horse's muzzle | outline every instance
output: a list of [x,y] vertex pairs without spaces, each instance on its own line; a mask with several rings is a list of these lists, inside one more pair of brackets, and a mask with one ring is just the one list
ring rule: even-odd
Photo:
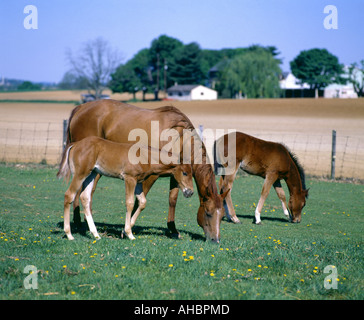
[[193,190],[189,189],[188,190],[187,188],[183,190],[183,195],[187,198],[191,197],[193,194],[194,193]]
[[206,242],[208,242],[218,244],[220,243],[220,239],[218,237],[214,238],[216,237],[212,237],[208,235],[206,237]]
[[302,221],[299,219],[294,219],[289,221],[292,223],[299,223]]

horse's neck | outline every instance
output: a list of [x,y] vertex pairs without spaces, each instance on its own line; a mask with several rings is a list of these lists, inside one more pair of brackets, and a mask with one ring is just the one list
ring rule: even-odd
[[288,177],[286,180],[287,185],[289,190],[290,195],[297,194],[301,192],[302,190],[302,184],[300,175],[298,170],[295,164],[293,164],[292,168],[289,173]]
[[174,166],[164,164],[160,163],[158,164],[150,164],[149,166],[149,170],[148,170],[150,174],[166,174],[171,173],[171,172],[174,167]]
[[200,197],[204,198],[205,197],[210,197],[214,194],[216,193],[217,195],[217,191],[214,173],[210,164],[200,164],[196,165],[197,164],[193,165],[194,176]]

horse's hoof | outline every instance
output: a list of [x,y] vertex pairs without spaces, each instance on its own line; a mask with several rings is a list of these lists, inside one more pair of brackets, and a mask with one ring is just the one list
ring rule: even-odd
[[181,235],[177,232],[178,233],[175,233],[167,232],[167,236],[173,239],[182,239]]
[[262,224],[261,220],[260,222],[256,223],[258,222],[254,222],[254,224],[258,225],[262,225]]

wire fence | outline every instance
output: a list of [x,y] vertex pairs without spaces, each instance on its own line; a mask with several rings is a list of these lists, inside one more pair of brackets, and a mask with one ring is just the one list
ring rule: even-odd
[[0,161],[5,162],[28,162],[37,163],[41,162],[51,164],[55,164],[59,162],[62,151],[63,135],[63,123],[47,122],[6,122],[0,121]]
[[[258,134],[254,136],[267,140],[284,143],[290,150],[296,154],[300,162],[304,167],[306,174],[315,176],[332,177],[332,164],[335,163],[334,172],[334,177],[338,178],[360,180],[364,180],[364,137],[355,137],[336,135],[336,145],[335,143],[336,154],[332,155],[333,147],[333,138],[331,134],[324,135],[306,134],[299,133],[295,134]],[[56,164],[60,161],[64,140],[64,123],[48,122],[8,122],[0,121],[0,162],[39,163]]]

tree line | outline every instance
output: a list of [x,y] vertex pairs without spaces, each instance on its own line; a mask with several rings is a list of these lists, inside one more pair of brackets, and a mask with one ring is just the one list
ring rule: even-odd
[[[109,87],[113,92],[127,92],[135,94],[137,91],[154,92],[157,98],[160,90],[164,91],[174,84],[202,84],[217,89],[220,98],[232,98],[240,96],[251,98],[275,98],[281,95],[279,80],[282,73],[280,66],[282,62],[277,48],[273,46],[266,47],[258,45],[254,45],[244,48],[214,50],[202,49],[198,43],[194,42],[186,44],[175,38],[166,35],[162,35],[152,41],[150,47],[141,50],[125,63],[120,63],[121,59],[119,54],[104,40],[100,38],[85,44],[77,56],[68,51],[67,57],[72,68],[64,76],[59,86],[64,89],[83,88],[88,88],[94,92],[97,98],[105,87]],[[332,83],[344,83],[351,82],[359,97],[363,95],[364,59],[360,65],[353,63],[348,70],[348,74],[344,76],[344,66],[340,63],[338,58],[325,49],[312,49],[300,52],[296,58],[290,62],[291,72],[303,83],[308,83],[312,89],[322,89]]]
[[166,89],[175,84],[200,84],[212,87],[218,91],[220,97],[229,98],[236,96],[239,92],[252,98],[267,97],[279,97],[279,75],[282,71],[279,67],[281,61],[275,57],[279,54],[275,47],[264,47],[256,45],[247,48],[225,49],[217,50],[201,49],[199,44],[195,42],[184,44],[179,40],[168,36],[162,35],[152,41],[150,48],[140,50],[132,59],[118,67],[115,72],[111,74],[111,80],[108,86],[114,92],[128,92],[133,93],[140,90],[144,92],[157,92]]

